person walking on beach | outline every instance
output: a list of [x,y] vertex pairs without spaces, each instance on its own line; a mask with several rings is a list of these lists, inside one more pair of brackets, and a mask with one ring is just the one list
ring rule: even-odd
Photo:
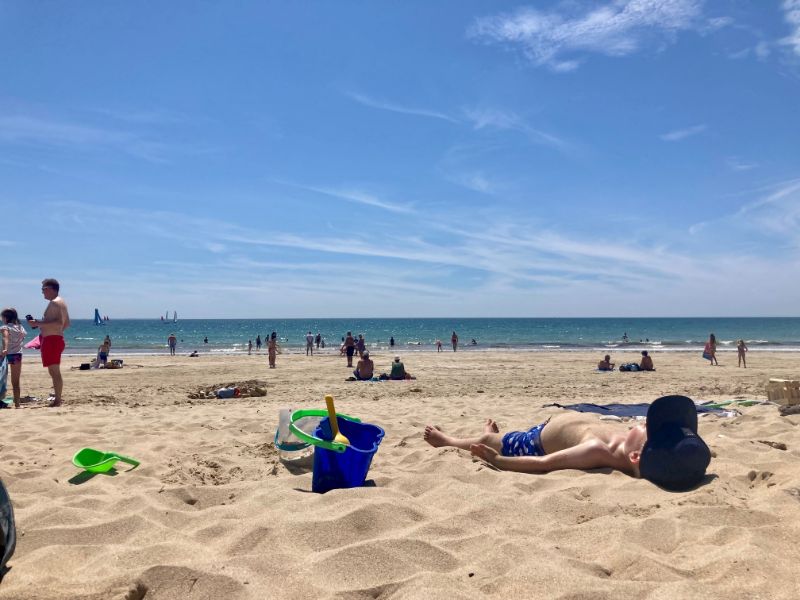
[[739,339],[737,343],[738,362],[738,366],[746,368],[746,357],[745,355],[748,349],[743,339]]
[[716,356],[716,352],[717,344],[715,335],[711,333],[708,340],[705,345],[704,350],[703,356],[710,361],[710,366],[719,365]]
[[20,384],[22,360],[22,351],[23,343],[27,333],[20,323],[17,311],[13,308],[5,308],[0,315],[3,324],[0,328],[2,335],[2,357],[7,360],[11,377],[14,403],[15,408],[20,408]]
[[355,350],[356,343],[350,331],[348,331],[343,343],[343,347],[347,358],[347,367],[352,368],[353,364],[352,363],[353,357]]
[[174,333],[171,333],[168,337],[167,341],[171,357],[174,356],[176,352],[177,339]]
[[268,356],[269,368],[276,368],[277,343],[277,335],[274,330],[269,338],[268,345]]
[[451,341],[452,347],[454,352],[458,351],[457,350],[458,342],[458,337],[455,331],[452,332]]
[[259,352],[260,352],[262,345],[262,341],[260,337],[260,334],[258,334],[256,340],[256,351]]
[[314,337],[310,330],[309,330],[306,336],[306,355],[309,356],[309,355],[313,356],[314,342]]
[[105,368],[108,362],[108,358],[110,351],[110,343],[104,340],[104,341],[98,348],[98,353],[97,357],[98,361],[98,367],[101,362]]
[[646,425],[637,425],[629,429],[626,424],[602,421],[584,413],[569,413],[559,414],[528,430],[500,434],[498,424],[492,419],[487,420],[482,434],[472,438],[459,438],[447,435],[439,427],[427,425],[422,436],[433,447],[450,446],[469,451],[472,455],[502,470],[526,473],[545,473],[565,469],[585,470],[603,468],[615,469],[637,478],[641,477],[671,491],[686,491],[701,483],[711,459],[710,450],[698,433],[698,419],[694,401],[684,396],[666,396],[657,399],[648,408]]
[[62,406],[63,381],[60,370],[61,355],[65,348],[63,333],[71,325],[66,302],[59,296],[60,284],[56,279],[49,278],[42,281],[42,294],[49,303],[41,320],[28,319],[29,325],[33,328],[40,328],[42,341],[40,346],[42,365],[48,369],[54,387],[54,397],[50,405],[52,407]]

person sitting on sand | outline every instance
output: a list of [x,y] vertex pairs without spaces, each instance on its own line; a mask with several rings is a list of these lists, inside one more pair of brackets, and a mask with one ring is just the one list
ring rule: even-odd
[[401,361],[399,356],[395,356],[391,366],[391,370],[389,374],[383,373],[381,374],[380,378],[386,380],[406,380],[417,379],[406,371],[404,365]]
[[353,373],[357,380],[368,380],[372,379],[374,372],[374,363],[370,358],[369,351],[365,351],[358,362],[356,368]]
[[610,355],[605,355],[604,359],[598,363],[597,369],[601,371],[613,371],[615,364],[610,362]]
[[648,351],[645,350],[641,352],[642,359],[639,366],[640,370],[645,371],[655,371],[655,370],[652,358],[648,355]]
[[501,470],[529,473],[544,473],[565,469],[588,469],[613,468],[634,477],[646,479],[668,490],[685,491],[698,485],[704,478],[711,457],[710,450],[697,432],[698,419],[694,401],[684,396],[665,396],[654,401],[648,409],[646,425],[635,425],[627,429],[623,423],[602,421],[582,413],[559,414],[527,431],[518,431],[501,434],[495,420],[487,420],[483,434],[472,438],[458,438],[447,435],[440,428],[429,425],[425,427],[424,438],[433,447],[450,446],[465,450]]

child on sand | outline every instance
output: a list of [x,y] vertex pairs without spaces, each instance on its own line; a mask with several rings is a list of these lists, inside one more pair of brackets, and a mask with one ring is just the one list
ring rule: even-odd
[[22,349],[24,339],[27,333],[20,323],[17,311],[13,308],[7,308],[2,311],[2,326],[0,326],[0,331],[2,334],[2,357],[6,358],[8,362],[10,375],[13,390],[14,408],[20,408],[20,383],[22,360]]
[[615,364],[610,362],[610,355],[605,355],[603,360],[599,361],[597,368],[600,371],[613,371]]
[[748,349],[743,339],[739,339],[737,343],[738,361],[738,366],[746,368],[746,359],[745,354],[748,350]]
[[654,401],[648,409],[646,425],[637,425],[625,431],[616,423],[601,422],[585,414],[571,413],[558,415],[527,431],[501,434],[495,421],[487,419],[484,434],[473,438],[455,438],[430,425],[425,428],[424,439],[434,447],[451,446],[470,451],[472,455],[485,461],[499,469],[527,473],[544,473],[565,469],[581,469],[612,468],[632,476],[644,478],[668,490],[681,491],[693,488],[702,481],[711,457],[709,449],[697,433],[697,413],[693,400],[683,396],[665,396]]

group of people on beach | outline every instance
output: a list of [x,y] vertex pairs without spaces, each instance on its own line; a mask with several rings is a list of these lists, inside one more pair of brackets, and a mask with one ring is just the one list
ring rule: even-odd
[[[653,360],[648,351],[645,350],[641,352],[641,361],[638,363],[628,363],[624,364],[619,367],[619,371],[655,371]],[[613,371],[616,364],[611,362],[611,356],[607,354],[597,365],[597,371]]]
[[[716,336],[712,332],[704,347],[702,355],[704,359],[709,360],[710,366],[719,366],[719,364],[716,356],[717,346]],[[738,362],[737,367],[741,367],[746,368],[746,354],[748,351],[748,347],[743,339],[739,339],[737,342],[737,350]]]
[[[43,279],[41,290],[44,298],[48,303],[42,319],[35,319],[30,313],[24,318],[32,330],[39,330],[38,340],[30,343],[27,347],[39,348],[43,367],[47,368],[53,384],[53,393],[49,406],[54,407],[61,406],[63,399],[63,380],[60,370],[61,356],[65,348],[64,331],[71,325],[67,305],[59,294],[60,284],[55,278]],[[22,350],[27,332],[22,325],[17,309],[8,307],[0,312],[2,323],[0,330],[2,334],[2,360],[6,361],[12,385],[14,407],[20,409],[21,388]]]

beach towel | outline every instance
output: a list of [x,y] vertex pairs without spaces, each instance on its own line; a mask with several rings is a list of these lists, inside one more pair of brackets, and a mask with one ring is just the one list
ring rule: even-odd
[[2,361],[0,363],[0,401],[4,400],[6,396],[7,390],[8,364],[7,358],[3,357]]
[[24,346],[24,348],[37,350],[41,348],[41,339],[42,339],[41,335],[39,335],[34,338]]
[[15,550],[16,540],[16,534],[13,509],[9,496],[1,479],[0,482],[0,581],[6,570],[6,565],[12,556]]
[[[590,403],[582,403],[567,405],[563,405],[556,403],[544,405],[544,407],[556,407],[574,411],[633,418],[638,417],[646,417],[650,403],[628,404],[618,404],[616,403],[601,405]],[[730,416],[731,410],[724,410],[721,408],[713,406],[706,406],[694,403],[698,414],[715,414],[719,416]]]

